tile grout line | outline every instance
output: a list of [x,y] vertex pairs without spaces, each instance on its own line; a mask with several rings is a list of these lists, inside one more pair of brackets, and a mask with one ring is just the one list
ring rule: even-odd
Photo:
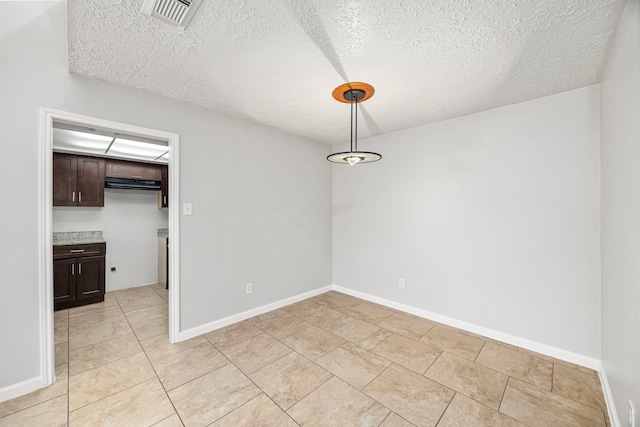
[[[174,412],[178,417],[183,425],[185,424],[182,419],[168,393],[157,372],[155,367],[149,358],[149,356],[143,346],[140,339],[136,334],[126,314],[123,309],[126,320],[133,332],[138,344],[142,349],[144,354],[147,361],[151,367],[157,380],[160,384],[164,392],[166,397],[170,403],[173,408]],[[167,309],[168,312],[168,306]]]

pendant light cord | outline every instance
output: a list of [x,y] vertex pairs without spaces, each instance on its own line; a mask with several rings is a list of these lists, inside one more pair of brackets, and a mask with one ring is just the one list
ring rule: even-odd
[[354,151],[357,151],[358,127],[358,122],[357,124],[358,118],[357,120],[358,114],[358,101],[356,98],[355,103],[355,127],[354,146]]
[[353,130],[354,124],[354,96],[353,91],[349,91],[351,100],[350,107],[351,113],[350,124],[351,128],[350,137],[350,151],[353,152],[354,150],[354,128]]

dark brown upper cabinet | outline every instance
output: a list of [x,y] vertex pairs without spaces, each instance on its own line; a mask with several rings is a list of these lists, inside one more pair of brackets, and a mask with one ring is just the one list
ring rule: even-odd
[[111,159],[107,159],[106,164],[106,176],[114,178],[122,178],[148,180],[161,181],[161,171],[160,166],[161,165]]
[[104,207],[104,200],[105,159],[99,158],[79,156],[70,154],[53,153],[53,206],[83,206]]

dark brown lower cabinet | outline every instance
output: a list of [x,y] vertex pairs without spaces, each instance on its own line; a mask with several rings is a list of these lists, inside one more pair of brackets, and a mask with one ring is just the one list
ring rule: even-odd
[[53,251],[54,255],[53,266],[54,301],[54,311],[104,301],[105,285],[105,265],[106,243],[94,244],[72,245],[54,246]]

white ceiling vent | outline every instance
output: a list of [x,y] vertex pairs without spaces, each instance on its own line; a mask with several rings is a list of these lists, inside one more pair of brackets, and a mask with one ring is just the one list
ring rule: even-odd
[[184,29],[187,25],[200,3],[200,0],[145,0],[142,9],[142,13],[156,18],[171,25]]

